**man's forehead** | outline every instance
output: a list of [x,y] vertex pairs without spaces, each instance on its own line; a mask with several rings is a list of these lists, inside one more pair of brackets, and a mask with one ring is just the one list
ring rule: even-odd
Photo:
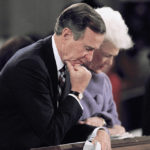
[[96,33],[90,29],[87,28],[85,34],[84,35],[84,39],[86,43],[86,45],[91,47],[95,49],[99,49],[101,44],[102,44],[102,43],[104,39],[104,34]]
[[101,47],[101,42],[96,42],[98,43],[94,42],[92,42],[88,44],[88,43],[85,44],[84,42],[85,46],[85,47],[92,48],[96,50],[99,50]]

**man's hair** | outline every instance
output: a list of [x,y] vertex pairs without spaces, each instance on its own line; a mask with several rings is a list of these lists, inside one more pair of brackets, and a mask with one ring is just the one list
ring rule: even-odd
[[93,31],[96,33],[104,34],[106,31],[105,25],[101,17],[93,8],[88,5],[84,3],[76,3],[78,4],[74,4],[64,10],[57,19],[54,32],[55,30],[56,35],[61,35],[64,28],[69,28],[73,33],[75,41],[76,40],[78,40],[83,34],[86,28],[88,27]]
[[112,43],[116,48],[123,49],[128,49],[132,47],[133,45],[132,39],[131,38],[129,34],[128,33],[128,28],[120,13],[118,12],[120,11],[116,11],[109,7],[103,7],[101,8],[97,8],[96,11],[100,14],[102,18],[105,23],[106,27],[106,32],[104,41],[105,40],[106,40]]

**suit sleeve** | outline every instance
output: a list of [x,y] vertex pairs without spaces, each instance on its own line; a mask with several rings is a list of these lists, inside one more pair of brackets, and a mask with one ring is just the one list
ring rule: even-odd
[[35,134],[37,135],[44,145],[55,145],[60,144],[66,133],[78,120],[82,114],[82,110],[78,103],[73,97],[69,96],[66,97],[57,110],[54,109],[53,102],[51,102],[56,100],[51,98],[53,97],[52,96],[51,91],[49,87],[51,84],[51,80],[47,72],[42,63],[40,63],[35,59],[27,59],[29,60],[24,60],[22,61],[13,68],[10,73],[9,83],[12,83],[9,85],[12,91],[16,105],[18,105],[18,108],[20,112],[27,122],[28,122],[34,133]]
[[66,143],[70,143],[77,142],[86,141],[89,135],[92,134],[92,133],[96,127],[94,126],[92,126],[84,124],[77,124],[72,127],[71,128],[67,133],[63,140],[64,145]]

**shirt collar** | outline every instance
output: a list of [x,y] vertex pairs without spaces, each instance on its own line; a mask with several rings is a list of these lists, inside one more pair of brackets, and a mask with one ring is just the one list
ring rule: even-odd
[[52,37],[52,46],[54,54],[54,56],[56,61],[57,71],[59,71],[64,65],[63,61],[62,61],[60,56],[58,52],[58,50],[56,46],[56,44],[54,38],[54,34]]

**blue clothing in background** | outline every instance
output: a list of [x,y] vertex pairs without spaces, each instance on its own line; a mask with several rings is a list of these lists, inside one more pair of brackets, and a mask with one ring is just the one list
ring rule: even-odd
[[85,89],[83,100],[82,98],[81,103],[84,109],[82,117],[81,116],[80,120],[84,120],[90,117],[98,116],[104,118],[106,122],[108,127],[112,127],[115,125],[120,125],[121,123],[118,118],[118,114],[116,109],[116,105],[113,99],[112,90],[112,86],[110,81],[108,77],[105,73],[101,73],[97,74],[96,73],[92,73],[92,78],[86,90]]

